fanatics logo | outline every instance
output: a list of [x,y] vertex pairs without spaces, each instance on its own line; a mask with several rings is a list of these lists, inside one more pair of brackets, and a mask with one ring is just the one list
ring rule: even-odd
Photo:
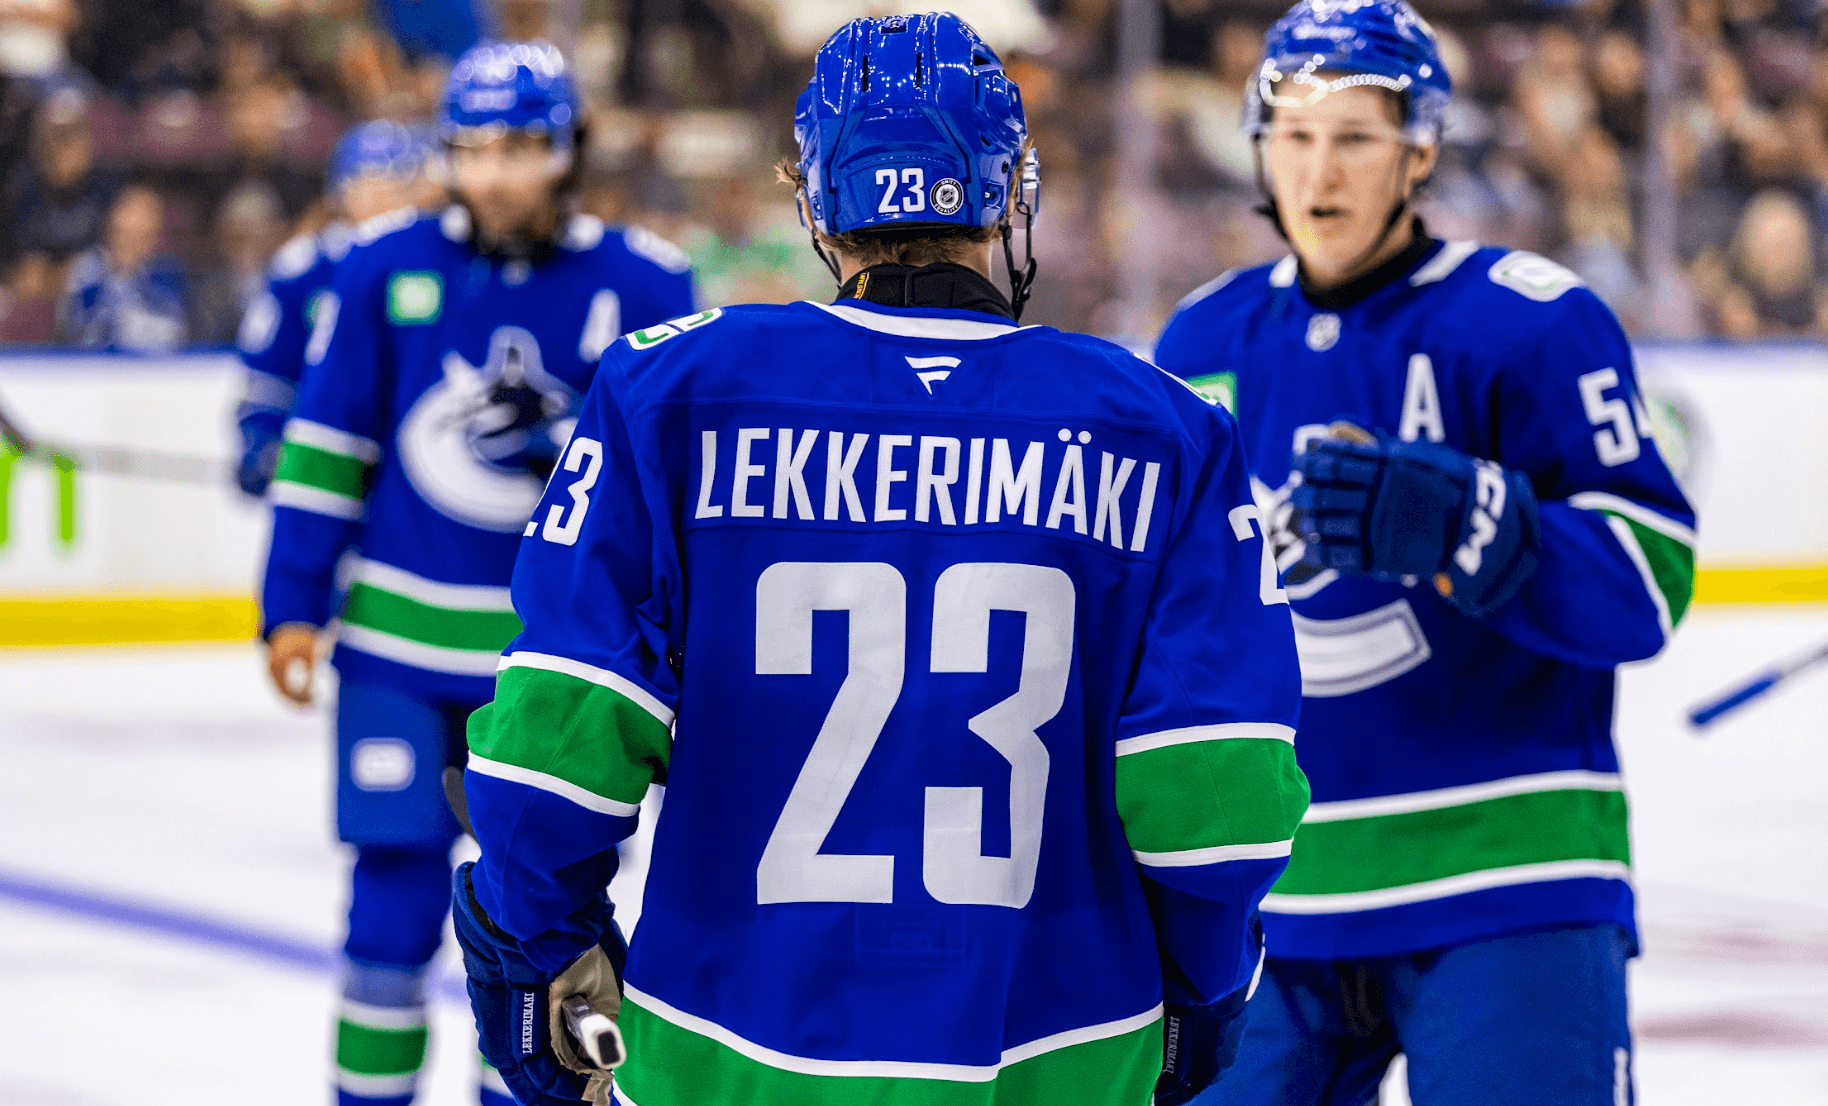
[[1320,313],[1311,317],[1306,333],[1306,345],[1315,352],[1323,352],[1332,348],[1336,345],[1341,333],[1341,321],[1338,315],[1331,313]]
[[932,209],[939,214],[949,216],[959,211],[963,204],[964,199],[963,186],[954,178],[945,178],[936,183],[931,189],[930,202]]

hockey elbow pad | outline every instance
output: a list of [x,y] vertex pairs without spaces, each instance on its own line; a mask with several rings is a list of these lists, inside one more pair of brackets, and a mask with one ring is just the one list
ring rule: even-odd
[[1316,443],[1295,460],[1302,477],[1291,498],[1296,526],[1306,545],[1303,561],[1313,567],[1382,579],[1431,578],[1442,595],[1469,617],[1482,618],[1510,599],[1535,569],[1541,534],[1535,496],[1526,476],[1434,443],[1400,441],[1382,435],[1373,441],[1331,439]]

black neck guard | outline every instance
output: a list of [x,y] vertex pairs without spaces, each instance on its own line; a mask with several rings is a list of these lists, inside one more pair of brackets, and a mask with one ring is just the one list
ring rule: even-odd
[[1364,300],[1378,290],[1405,275],[1440,245],[1440,241],[1428,235],[1421,219],[1418,215],[1412,222],[1412,242],[1396,255],[1369,271],[1338,285],[1326,288],[1317,288],[1310,283],[1305,273],[1300,274],[1300,284],[1303,295],[1313,306],[1326,310],[1335,311],[1350,307]]
[[885,263],[862,270],[843,284],[835,303],[855,299],[895,307],[921,307],[971,310],[1013,319],[1014,314],[1006,297],[990,280],[972,269],[955,263],[941,263],[919,267]]

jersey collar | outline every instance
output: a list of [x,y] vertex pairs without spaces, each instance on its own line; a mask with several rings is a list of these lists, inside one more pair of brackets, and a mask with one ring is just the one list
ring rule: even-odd
[[859,300],[892,307],[961,309],[1013,320],[1014,314],[1008,300],[987,277],[965,266],[954,263],[940,263],[917,267],[886,263],[870,267],[852,276],[840,289],[838,301]]
[[1326,311],[1338,311],[1354,306],[1386,286],[1410,274],[1439,251],[1443,243],[1427,234],[1421,219],[1417,217],[1413,222],[1413,240],[1404,250],[1372,270],[1340,285],[1324,289],[1314,289],[1298,271],[1294,274],[1303,297],[1316,308]]
[[847,323],[880,333],[916,338],[972,341],[998,338],[1035,327],[1024,327],[990,319],[984,313],[970,310],[934,308],[895,308],[863,301],[848,300],[831,305],[802,301]]

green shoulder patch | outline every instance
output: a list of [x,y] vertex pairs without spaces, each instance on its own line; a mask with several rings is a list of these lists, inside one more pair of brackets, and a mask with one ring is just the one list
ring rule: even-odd
[[1185,379],[1185,383],[1208,401],[1224,408],[1229,412],[1236,413],[1236,397],[1237,381],[1235,372],[1219,372]]
[[404,271],[393,274],[389,281],[387,296],[387,310],[390,323],[397,325],[421,325],[435,322],[442,313],[442,278],[439,273],[430,271]]
[[1579,276],[1562,265],[1528,251],[1517,250],[1507,254],[1492,266],[1487,275],[1493,282],[1538,302],[1549,302],[1558,298],[1568,290],[1584,284]]
[[643,351],[686,332],[711,323],[723,314],[722,309],[712,309],[632,332],[627,336],[630,346],[637,351]]

